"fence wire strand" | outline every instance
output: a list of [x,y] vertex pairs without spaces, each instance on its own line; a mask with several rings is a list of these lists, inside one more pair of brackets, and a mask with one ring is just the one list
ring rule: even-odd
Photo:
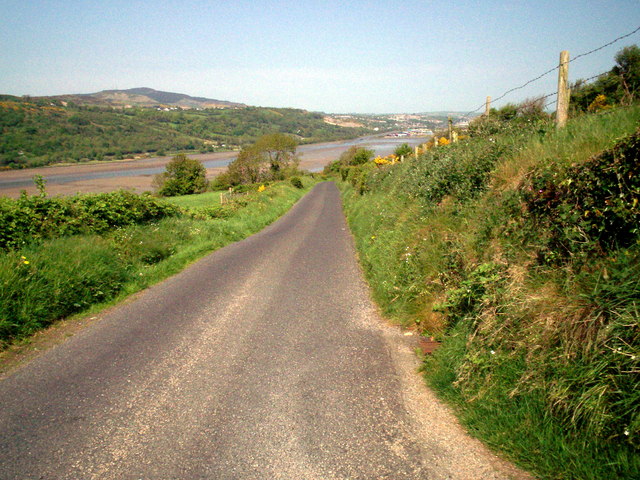
[[[623,39],[631,36],[640,31],[640,26],[634,30],[626,34],[622,35],[611,41],[587,52],[580,54],[569,60],[570,63],[599,51]],[[512,88],[508,90],[498,97],[492,100],[492,103],[502,99],[509,94],[513,92],[524,88],[534,82],[559,69],[559,66],[555,66],[536,77],[519,86]],[[465,114],[464,117],[467,117],[472,114],[485,107],[486,103],[482,103],[479,107]],[[603,73],[593,76],[585,80],[581,81],[586,83],[609,72],[603,72]],[[539,98],[543,99],[556,94],[555,92]]]
[[608,43],[589,51],[578,55],[573,58],[568,62],[570,63],[582,57],[584,57],[603,49],[623,39],[631,36],[639,31],[640,31],[640,26],[631,32],[616,38]]

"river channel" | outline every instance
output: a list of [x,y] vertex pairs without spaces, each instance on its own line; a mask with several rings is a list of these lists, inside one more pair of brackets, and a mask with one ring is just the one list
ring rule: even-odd
[[[0,172],[0,196],[17,197],[22,189],[32,193],[36,191],[32,180],[34,175],[41,175],[47,180],[47,192],[51,195],[69,195],[67,194],[111,191],[123,188],[140,192],[152,190],[152,179],[154,175],[162,172],[171,157],[154,157],[132,160],[98,163],[49,166],[35,169],[15,170]],[[400,137],[368,136],[351,140],[303,145],[299,146],[297,151],[301,159],[300,168],[315,172],[321,171],[326,164],[336,159],[351,146],[365,147],[374,150],[377,155],[385,156],[393,152],[399,145],[406,143],[412,146],[418,145],[428,140],[424,137]],[[207,170],[207,176],[211,178],[220,173],[237,156],[237,151],[188,155],[201,161]]]

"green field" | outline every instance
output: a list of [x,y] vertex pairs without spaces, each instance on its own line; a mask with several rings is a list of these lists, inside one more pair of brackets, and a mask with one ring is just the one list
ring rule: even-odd
[[225,196],[226,192],[219,192],[208,192],[200,194],[189,195],[174,197],[167,197],[165,201],[183,208],[203,208],[213,206],[220,206],[221,202],[221,194]]

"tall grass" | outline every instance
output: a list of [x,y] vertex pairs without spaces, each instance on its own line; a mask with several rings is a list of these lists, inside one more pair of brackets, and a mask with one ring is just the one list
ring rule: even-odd
[[[443,347],[425,361],[425,375],[430,384],[455,407],[468,430],[543,478],[640,478],[640,346],[639,305],[640,251],[635,167],[638,163],[636,138],[621,143],[619,139],[636,131],[640,122],[640,108],[636,106],[600,115],[584,116],[573,120],[561,131],[543,122],[485,126],[471,140],[430,152],[397,166],[367,170],[365,175],[349,170],[341,186],[347,215],[368,281],[384,312],[405,325],[444,339]],[[625,181],[613,181],[624,171]]]
[[[29,243],[20,249],[0,254],[0,348],[24,338],[59,319],[101,305],[108,305],[176,273],[205,254],[257,232],[286,212],[308,189],[301,190],[285,182],[270,186],[263,192],[244,197],[242,203],[232,207],[227,218],[212,218],[187,212],[181,215],[162,219],[150,224],[121,227],[110,230],[101,235],[77,235]],[[193,205],[200,202],[193,195],[183,203]],[[307,181],[310,186],[315,182]]]

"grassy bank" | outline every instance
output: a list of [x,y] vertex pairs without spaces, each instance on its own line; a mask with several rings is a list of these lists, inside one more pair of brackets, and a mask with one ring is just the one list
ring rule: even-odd
[[[173,198],[167,201],[152,200],[160,203],[161,209],[173,213],[143,222],[64,236],[65,228],[60,229],[61,236],[36,237],[0,254],[0,345],[4,347],[28,336],[61,318],[80,312],[93,311],[118,302],[127,296],[178,272],[190,263],[210,252],[257,232],[281,216],[312,187],[316,180],[304,178],[305,189],[294,188],[289,182],[274,183],[261,192],[253,191],[222,206],[214,200],[220,196],[214,193]],[[181,207],[178,212],[169,202]],[[46,199],[34,200],[38,205]]]
[[365,274],[384,313],[406,326],[443,339],[443,346],[423,364],[427,381],[454,407],[470,432],[542,478],[636,478],[640,477],[640,334],[637,314],[640,303],[638,144],[639,107],[575,118],[560,132],[544,118],[517,118],[508,122],[491,119],[473,125],[469,140],[436,149],[400,164],[378,168],[370,165],[342,170],[342,189],[348,221],[354,234]]

